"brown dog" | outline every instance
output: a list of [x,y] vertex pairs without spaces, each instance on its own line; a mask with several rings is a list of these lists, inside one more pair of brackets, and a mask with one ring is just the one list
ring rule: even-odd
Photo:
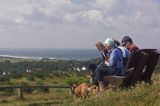
[[76,84],[71,85],[71,91],[72,95],[76,96],[74,97],[79,97],[86,98],[89,92],[89,91],[93,91],[91,90],[96,89],[96,86],[92,85],[94,86],[88,87],[90,86],[86,83],[81,83],[80,85],[76,85]]

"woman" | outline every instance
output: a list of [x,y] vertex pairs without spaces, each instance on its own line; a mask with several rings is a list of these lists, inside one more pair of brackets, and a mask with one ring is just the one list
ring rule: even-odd
[[123,56],[123,55],[120,49],[117,48],[113,39],[111,38],[107,38],[104,43],[105,48],[105,50],[106,48],[109,53],[109,60],[107,65],[106,63],[108,62],[105,62],[104,66],[105,65],[107,66],[108,64],[108,67],[97,67],[95,71],[95,79],[98,80],[99,85],[100,89],[100,91],[104,91],[105,87],[104,86],[103,79],[104,81],[104,76],[107,72],[107,76],[108,75],[123,76],[124,74]]
[[104,43],[98,42],[97,42],[95,46],[96,46],[96,47],[100,53],[102,57],[102,61],[99,63],[97,67],[99,67],[105,65],[105,62],[108,63],[108,53],[107,48],[106,50],[103,44]]

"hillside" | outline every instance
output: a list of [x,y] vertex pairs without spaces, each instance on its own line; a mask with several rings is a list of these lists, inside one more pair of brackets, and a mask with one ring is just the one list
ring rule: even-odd
[[[152,85],[143,83],[139,84],[138,84],[134,87],[133,87],[126,89],[118,89],[113,91],[111,90],[107,90],[106,92],[95,95],[89,94],[89,97],[86,99],[80,99],[74,100],[72,96],[70,94],[68,89],[25,89],[25,93],[24,97],[25,97],[23,100],[19,99],[19,95],[17,90],[12,90],[6,89],[5,91],[1,90],[0,91],[0,106],[10,106],[11,104],[16,106],[27,105],[33,105],[43,106],[48,104],[55,106],[72,106],[70,105],[77,106],[118,106],[142,106],[146,105],[153,106],[158,106],[160,103],[160,75],[159,73],[155,73],[152,77],[153,82],[154,81]],[[76,83],[87,82],[88,78],[84,75],[87,75],[82,73],[77,74],[73,73],[60,74],[51,73],[53,74],[49,74],[45,73],[47,74],[42,74],[30,76],[28,75],[22,76],[16,77],[18,78],[13,78],[8,81],[4,83],[1,82],[1,86],[2,84],[21,85],[67,85],[70,83]]]
[[[88,98],[86,99],[74,100],[71,96],[68,89],[39,89],[41,88],[33,89],[25,89],[24,92],[24,98],[22,101],[19,97],[19,91],[15,89],[14,90],[8,89],[0,89],[0,106],[7,106],[13,105],[17,106],[28,105],[34,106],[36,105],[41,106],[46,105],[61,106],[71,106],[69,105],[78,106],[100,106],[98,105],[105,106],[118,106],[141,106],[146,105],[153,106],[158,106],[160,103],[160,72],[159,74],[160,68],[160,62],[159,62],[156,68],[155,72],[152,77],[153,83],[152,85],[142,83],[130,88],[126,89],[118,89],[113,91],[109,90],[106,91],[106,92],[95,95],[90,94]],[[62,61],[40,61],[24,62],[26,61],[13,63],[8,61],[2,62],[0,64],[1,65],[0,70],[2,74],[3,70],[8,70],[6,71],[11,73],[10,74],[2,75],[1,73],[0,77],[0,85],[55,85],[68,85],[71,83],[76,83],[87,82],[89,81],[88,77],[87,79],[88,71],[67,71],[71,66],[70,66],[68,68],[68,64],[74,63],[72,66],[77,66],[81,67],[85,64],[93,63],[94,62],[98,60],[84,61],[78,61],[74,60],[70,61],[64,61],[60,60]],[[43,69],[39,71],[28,72],[24,71],[29,67],[32,67],[41,68]],[[66,67],[65,71],[59,71],[64,69]],[[60,67],[64,64],[65,64],[64,67]],[[15,72],[19,72],[20,70],[20,73],[13,73]]]
[[137,84],[135,87],[132,87],[128,89],[118,89],[113,91],[111,90],[105,91],[107,92],[100,93],[96,95],[94,95],[86,99],[78,101],[73,102],[72,104],[75,106],[159,106],[160,102],[160,74],[155,74],[153,78],[154,81],[152,85],[144,83]]

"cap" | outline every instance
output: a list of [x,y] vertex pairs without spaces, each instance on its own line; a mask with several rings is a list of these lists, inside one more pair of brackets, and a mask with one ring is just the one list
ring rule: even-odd
[[123,37],[123,38],[121,42],[122,46],[123,46],[128,42],[133,43],[132,39],[130,38],[132,37],[127,36]]

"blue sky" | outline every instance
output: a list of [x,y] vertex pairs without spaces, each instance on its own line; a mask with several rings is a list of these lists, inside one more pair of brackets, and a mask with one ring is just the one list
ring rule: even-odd
[[160,8],[160,0],[0,0],[0,48],[94,48],[95,42],[100,41],[104,41],[107,37],[111,37],[121,41],[122,37],[126,35],[130,35],[133,39],[134,43],[138,45],[141,48],[160,48],[160,16],[159,12]]

